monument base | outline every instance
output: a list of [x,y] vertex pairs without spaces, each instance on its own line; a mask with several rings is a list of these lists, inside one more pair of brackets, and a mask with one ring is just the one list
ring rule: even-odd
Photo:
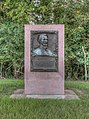
[[27,98],[31,98],[40,99],[65,99],[65,95],[26,95]]
[[69,100],[74,99],[78,99],[79,100],[78,94],[77,96],[76,93],[72,90],[65,90],[65,91],[64,95],[28,95],[24,94],[24,89],[18,89],[13,92],[15,93],[11,95],[10,98],[26,98],[39,99],[65,99]]

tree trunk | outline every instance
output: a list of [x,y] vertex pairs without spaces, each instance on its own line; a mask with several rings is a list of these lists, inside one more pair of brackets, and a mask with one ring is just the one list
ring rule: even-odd
[[18,79],[18,75],[17,68],[15,65],[13,65],[14,69],[14,78],[17,79]]
[[84,60],[85,64],[84,62],[85,74],[85,82],[87,79],[87,68],[86,61],[86,57],[87,53],[85,51],[83,46],[82,45],[82,49],[84,56]]
[[0,78],[2,78],[3,73],[2,75],[2,70],[3,66],[1,62],[0,74]]

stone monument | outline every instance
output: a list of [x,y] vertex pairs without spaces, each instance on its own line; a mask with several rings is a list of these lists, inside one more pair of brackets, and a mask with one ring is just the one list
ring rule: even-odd
[[64,25],[60,24],[61,25],[25,25],[25,63],[25,88],[24,92],[25,94],[30,96],[33,95],[59,95],[61,98],[64,94]]

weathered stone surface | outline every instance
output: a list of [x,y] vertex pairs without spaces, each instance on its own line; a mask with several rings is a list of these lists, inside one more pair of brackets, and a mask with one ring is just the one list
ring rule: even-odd
[[24,89],[17,89],[19,90],[15,90],[14,93],[15,94],[23,94],[24,93]]
[[76,95],[76,93],[72,90],[65,90],[65,99],[70,99],[68,100],[73,99],[79,99],[78,95]]
[[12,98],[29,98],[42,99],[64,99],[68,100],[77,99],[79,100],[79,98],[73,90],[65,90],[65,94],[63,95],[25,95],[24,93],[24,89],[19,89],[13,92],[16,92],[9,97]]
[[26,98],[26,95],[24,94],[13,94],[9,97],[12,98],[18,98],[16,99],[21,98]]
[[[29,25],[25,25],[25,66],[25,88],[24,93],[27,95],[64,95],[64,26],[63,24],[55,25],[31,25],[27,24]],[[40,38],[38,37],[45,37],[46,39],[46,43],[44,44],[40,42],[39,41]],[[39,55],[39,58],[37,58],[38,56],[36,55]],[[40,58],[42,56],[45,58]],[[42,49],[42,53],[41,51]],[[48,40],[50,41],[47,41]]]

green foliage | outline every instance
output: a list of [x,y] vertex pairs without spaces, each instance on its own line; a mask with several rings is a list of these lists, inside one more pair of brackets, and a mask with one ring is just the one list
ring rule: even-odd
[[11,22],[7,22],[0,25],[0,62],[2,65],[2,74],[4,77],[6,73],[6,77],[9,73],[10,74],[14,75],[15,78],[18,78],[19,75],[21,75],[19,74],[23,72],[23,53],[24,55],[23,50],[24,46],[23,37],[24,37],[23,26],[19,25],[21,24],[16,24]]
[[[5,26],[7,24],[4,22],[9,21],[9,24],[13,22],[13,24],[16,23],[22,24],[21,27],[25,24],[33,22],[33,23],[38,24],[64,24],[65,26],[65,79],[68,80],[72,79],[73,80],[84,79],[84,64],[87,64],[88,76],[89,76],[89,51],[89,0],[43,0],[16,0],[18,1],[10,0],[4,0],[0,2],[0,21],[5,24],[4,26],[1,26],[0,29],[2,29],[2,31],[0,30],[1,33],[3,31],[6,36],[4,35],[0,36],[0,43],[3,45],[0,46],[1,50],[0,52],[1,54],[0,56],[1,70],[6,70],[8,66],[11,74],[11,70],[12,70],[12,74],[13,76],[13,71],[12,62],[15,62],[16,65],[15,67],[20,67],[15,69],[16,71],[17,72],[19,68],[23,67],[23,66],[16,62],[20,62],[20,60],[18,61],[17,60],[20,55],[20,58],[23,57],[20,53],[24,52],[20,48],[17,54],[16,52],[16,56],[15,57],[14,48],[16,51],[16,47],[18,47],[18,45],[23,44],[23,38],[20,39],[22,39],[20,44],[17,43],[19,42],[18,40],[20,36],[21,38],[22,32],[18,32],[18,34],[16,29],[16,33],[15,35],[15,30],[9,26],[6,26],[6,27],[10,27],[8,28],[6,29]],[[10,32],[11,32],[13,40],[11,42],[8,46],[8,48],[5,45],[5,41],[6,43],[5,37],[11,37]],[[85,63],[84,61],[82,49],[82,46],[84,47],[87,54],[87,59]],[[12,48],[13,53],[11,55],[11,51],[7,50],[7,49]],[[12,56],[13,54],[15,58],[13,60],[15,61],[12,61]],[[10,53],[7,55],[6,51]],[[15,44],[12,46],[13,45],[10,46],[10,44]],[[2,63],[4,63],[4,69]],[[8,63],[6,64],[6,62],[10,62]],[[3,75],[5,76],[5,72]],[[10,26],[15,26],[13,25],[12,25]],[[2,27],[3,27],[5,28],[3,29]],[[12,31],[13,31],[14,31],[13,34]],[[20,25],[19,28],[20,30]],[[9,29],[9,32],[8,30],[7,29]],[[10,29],[12,29],[11,31],[10,30]],[[5,29],[5,33],[4,31]],[[2,54],[1,52],[2,50]],[[10,63],[11,61],[11,65]]]
[[4,0],[2,3],[0,0],[0,23],[6,20],[7,18],[7,16],[5,8],[3,7],[4,5]]
[[30,14],[33,8],[33,3],[28,0],[21,0],[23,1],[19,0],[16,1],[12,0],[7,0],[0,2],[1,8],[1,14],[2,12],[1,17],[4,19],[4,16],[6,16],[6,19],[4,20],[8,21],[8,20],[11,21],[22,24],[25,24],[31,21],[32,18],[31,18]]
[[[66,77],[65,75],[66,80],[70,79],[74,79],[76,80],[80,79],[84,79],[84,57],[82,51],[82,46],[86,47],[86,51],[88,55],[89,52],[89,45],[88,41],[89,37],[89,21],[88,17],[89,13],[89,9],[84,6],[89,6],[88,1],[88,0],[82,2],[81,0],[80,1],[76,1],[72,0],[65,1],[61,0],[61,1],[56,0],[58,1],[54,2],[54,6],[53,13],[54,13],[53,22],[57,24],[65,24],[65,67]],[[87,66],[89,61],[88,56],[87,55],[87,61],[86,59]]]
[[[48,1],[43,0],[39,0],[38,4],[36,1],[34,5],[34,10],[32,11],[31,16],[34,16],[34,19],[32,21],[36,24],[48,24],[52,23],[52,18],[53,20],[52,16],[53,18],[52,13],[53,15],[52,11],[53,7],[52,9],[53,5],[53,0],[46,0]],[[32,0],[35,1],[37,0]]]
[[77,52],[78,62],[78,63],[83,64],[87,64],[85,65],[89,66],[89,52],[87,52],[87,56],[85,61],[84,59],[84,55],[82,51],[80,52],[81,51]]

